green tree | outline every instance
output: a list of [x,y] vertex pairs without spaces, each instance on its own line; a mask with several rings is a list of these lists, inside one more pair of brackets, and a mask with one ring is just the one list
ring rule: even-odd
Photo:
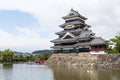
[[33,57],[36,59],[38,59],[43,60],[44,58],[43,54],[38,54]]
[[29,58],[30,61],[34,61],[33,55],[30,55]]
[[2,62],[2,51],[0,51],[0,62]]
[[115,47],[113,48],[112,52],[115,53],[120,53],[120,32],[117,37],[116,35],[114,38],[110,39],[114,44]]
[[105,43],[107,47],[107,53],[110,54],[112,50],[112,46],[110,45],[112,45],[110,40],[107,40]]
[[43,54],[45,60],[47,60],[50,56],[52,54],[46,53]]
[[3,61],[6,62],[12,62],[13,61],[14,53],[14,52],[8,49],[4,50],[2,53]]
[[19,59],[19,55],[16,55],[15,53],[14,58],[14,62],[16,62],[21,61]]

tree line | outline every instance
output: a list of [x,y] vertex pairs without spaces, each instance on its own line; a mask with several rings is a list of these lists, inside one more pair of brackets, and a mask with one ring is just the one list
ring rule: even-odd
[[108,54],[119,54],[120,52],[120,33],[118,33],[118,35],[113,38],[112,38],[108,41],[107,41],[106,45],[107,43],[108,47],[107,50]]
[[32,54],[27,55],[19,54],[15,54],[12,50],[8,49],[7,49],[3,51],[0,51],[0,62],[22,62],[33,61],[37,59],[43,60],[47,60],[51,55],[52,54],[46,53],[34,55]]

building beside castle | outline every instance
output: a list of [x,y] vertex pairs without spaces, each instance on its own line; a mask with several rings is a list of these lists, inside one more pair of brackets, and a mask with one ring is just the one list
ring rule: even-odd
[[50,47],[54,49],[54,53],[84,53],[82,52],[87,53],[85,52],[92,54],[106,54],[106,47],[105,40],[100,37],[96,37],[95,35],[96,34],[91,31],[93,30],[88,29],[92,26],[86,24],[85,21],[86,19],[87,21],[87,18],[81,15],[76,11],[72,9],[71,10],[68,15],[64,16],[63,18],[65,21],[65,23],[59,26],[64,29],[62,30],[64,31],[61,31],[54,34],[56,34],[60,37],[56,39],[51,41],[52,42],[54,43],[54,46]]

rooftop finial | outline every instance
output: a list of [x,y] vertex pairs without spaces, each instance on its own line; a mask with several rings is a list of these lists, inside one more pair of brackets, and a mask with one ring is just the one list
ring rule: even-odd
[[72,11],[74,11],[72,7],[71,10]]
[[73,12],[77,12],[78,14],[78,11],[75,11],[72,7],[71,10]]

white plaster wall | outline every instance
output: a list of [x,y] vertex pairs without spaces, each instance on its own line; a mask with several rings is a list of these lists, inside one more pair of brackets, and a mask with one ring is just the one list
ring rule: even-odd
[[108,54],[104,51],[90,51],[90,54]]

